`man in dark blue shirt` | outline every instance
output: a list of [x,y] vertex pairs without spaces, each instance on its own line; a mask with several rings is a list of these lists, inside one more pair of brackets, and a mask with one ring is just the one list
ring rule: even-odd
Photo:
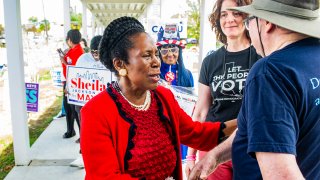
[[204,179],[219,164],[231,158],[234,166],[234,179],[320,179],[320,60],[320,35],[319,0],[298,1],[286,0],[255,0],[252,5],[242,7],[230,8],[250,15],[245,21],[246,27],[249,31],[252,42],[258,53],[264,57],[253,66],[246,81],[243,103],[238,116],[238,130],[223,143],[208,153],[205,159],[197,164],[190,175],[190,179]]

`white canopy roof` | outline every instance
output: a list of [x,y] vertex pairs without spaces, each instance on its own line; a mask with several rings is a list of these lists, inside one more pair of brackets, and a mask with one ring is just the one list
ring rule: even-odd
[[119,17],[124,16],[129,16],[137,18],[139,18],[142,13],[144,12],[147,7],[152,1],[153,0],[84,0],[82,1],[90,11],[95,18],[96,21],[100,22],[103,26],[107,26],[111,21]]

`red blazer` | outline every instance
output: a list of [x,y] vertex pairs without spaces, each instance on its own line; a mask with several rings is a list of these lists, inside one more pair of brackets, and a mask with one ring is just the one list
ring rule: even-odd
[[[82,120],[81,129],[81,149],[86,171],[86,180],[98,180],[102,179],[107,180],[117,180],[138,179],[136,178],[132,178],[129,174],[125,174],[124,165],[124,160],[128,142],[130,124],[121,117],[115,103],[107,91],[103,91],[92,99],[82,108],[81,113]],[[159,85],[155,91],[158,96],[163,106],[163,113],[172,123],[172,128],[176,135],[175,140],[196,149],[207,151],[217,145],[220,126],[220,122],[214,123],[203,123],[195,122],[181,109],[170,90]],[[182,180],[182,167],[181,163],[178,163],[175,171],[174,178],[177,180]],[[177,152],[178,162],[181,162],[181,156],[179,152]],[[177,144],[179,150],[180,152],[180,146]]]

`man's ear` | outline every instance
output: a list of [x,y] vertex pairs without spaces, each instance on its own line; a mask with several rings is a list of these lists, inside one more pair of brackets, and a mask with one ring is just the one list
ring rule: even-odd
[[277,25],[274,24],[268,21],[263,22],[265,23],[265,27],[267,27],[265,29],[266,33],[269,33],[273,31],[277,28]]

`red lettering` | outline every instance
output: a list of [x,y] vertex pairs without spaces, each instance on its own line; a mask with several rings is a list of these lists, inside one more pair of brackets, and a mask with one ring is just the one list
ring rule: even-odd
[[88,101],[94,96],[90,95],[86,95],[86,99],[84,100]]
[[100,91],[104,91],[106,89],[106,85],[104,84],[103,83],[100,87]]
[[[81,83],[81,78],[78,78],[78,89],[82,88],[81,87],[82,81]],[[83,89],[83,86],[82,87]]]
[[71,79],[71,85],[72,83],[71,87],[74,88],[78,88],[80,90],[87,90],[100,91],[104,91],[106,89],[106,85],[102,83],[98,80],[95,80],[95,82],[90,81],[88,82],[84,81],[83,82],[81,78],[73,78],[75,79]]
[[78,92],[77,96],[78,100],[82,100],[83,102],[84,98],[84,94],[79,94]]
[[[95,85],[97,91],[99,87],[99,80],[96,80],[96,84]],[[95,90],[94,87],[93,90]]]
[[72,79],[71,80],[71,86],[72,88],[76,88],[77,86],[76,79],[74,78]]
[[85,86],[86,90],[89,90],[89,88],[91,85],[91,83],[86,83]]

